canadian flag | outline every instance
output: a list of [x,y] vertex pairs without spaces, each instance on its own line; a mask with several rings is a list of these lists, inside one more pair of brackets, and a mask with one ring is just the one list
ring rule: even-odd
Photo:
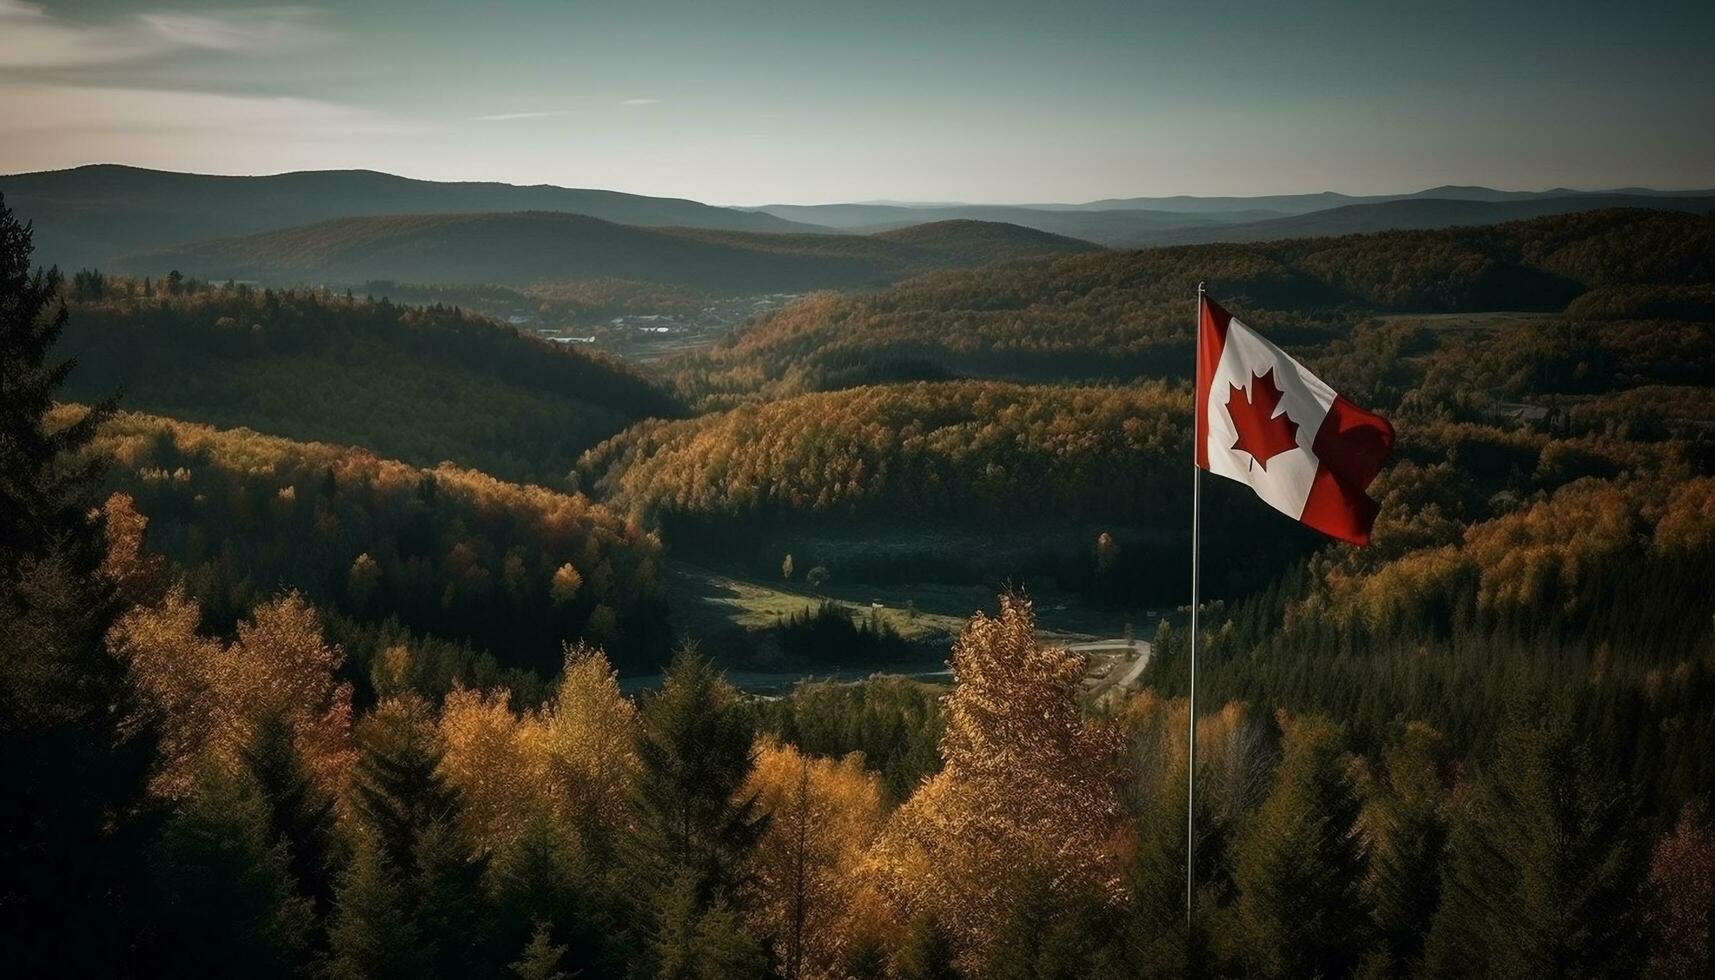
[[1260,498],[1285,514],[1330,536],[1360,545],[1367,544],[1378,507],[1365,493],[1394,445],[1395,431],[1385,419],[1354,406],[1280,349],[1206,297],[1200,301],[1195,412],[1197,467],[1250,486]]

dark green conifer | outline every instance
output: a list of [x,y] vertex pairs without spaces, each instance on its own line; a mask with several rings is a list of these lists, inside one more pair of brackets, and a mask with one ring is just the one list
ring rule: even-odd
[[1315,716],[1293,720],[1285,730],[1284,757],[1268,796],[1237,846],[1235,878],[1239,889],[1238,926],[1253,975],[1280,978],[1344,978],[1353,972],[1369,943],[1370,923],[1358,888],[1365,868],[1355,832],[1359,809],[1347,772],[1340,731],[1333,724]]
[[297,891],[308,899],[318,914],[325,914],[332,900],[335,839],[334,800],[316,786],[296,746],[291,719],[281,712],[271,712],[258,720],[250,743],[241,756],[248,772],[257,787],[268,814],[268,825],[273,839],[285,845]]
[[407,902],[408,892],[397,874],[390,868],[379,844],[367,839],[360,843],[341,881],[330,928],[330,975],[338,980],[415,980],[428,975],[432,961]]
[[1644,838],[1635,831],[1635,807],[1621,787],[1603,776],[1564,717],[1514,722],[1498,738],[1494,758],[1454,817],[1441,903],[1425,943],[1422,975],[1429,978],[1482,977],[1539,980],[1633,975],[1644,956],[1638,899],[1646,859]]
[[697,956],[715,955],[708,944],[719,946],[724,958],[746,959],[729,945],[744,938],[739,931],[721,925],[740,898],[745,860],[765,827],[753,794],[745,794],[745,784],[753,765],[751,724],[735,692],[706,657],[691,646],[677,653],[660,689],[646,697],[641,708],[638,741],[639,771],[634,811],[635,830],[627,846],[627,864],[637,891],[638,921],[662,977],[680,975]]
[[301,973],[307,964],[313,915],[309,902],[296,892],[287,846],[270,831],[268,806],[247,777],[229,775],[210,765],[200,776],[192,793],[166,825],[154,853],[155,900],[148,913],[157,924],[155,954],[174,975],[201,977],[233,976],[288,977]]
[[153,749],[120,663],[106,652],[102,638],[117,612],[112,589],[97,573],[105,550],[103,528],[91,517],[100,463],[78,457],[113,406],[104,402],[67,426],[51,427],[46,417],[73,365],[50,360],[50,351],[68,321],[56,276],[31,269],[32,234],[0,200],[0,784],[8,795],[0,811],[0,899],[7,926],[0,930],[0,961],[25,974],[114,973],[144,920],[132,906],[144,884],[143,856],[150,827],[137,818]]

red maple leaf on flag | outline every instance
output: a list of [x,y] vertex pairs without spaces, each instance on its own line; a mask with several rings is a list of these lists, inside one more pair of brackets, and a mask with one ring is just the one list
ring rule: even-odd
[[1275,414],[1282,396],[1281,390],[1275,385],[1272,368],[1260,376],[1252,374],[1249,394],[1242,388],[1232,384],[1226,408],[1238,435],[1232,449],[1245,452],[1266,471],[1268,460],[1281,453],[1297,448],[1296,436],[1299,425],[1284,413]]

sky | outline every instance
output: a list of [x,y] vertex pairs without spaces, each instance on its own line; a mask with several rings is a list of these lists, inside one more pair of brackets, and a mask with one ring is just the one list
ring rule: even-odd
[[743,205],[879,200],[1027,203],[1178,194],[1399,193],[1451,182],[1513,188],[1715,188],[1715,2],[1637,3],[1151,2],[1147,0],[558,0],[463,2],[384,0],[296,5],[168,0],[0,1],[0,173],[106,162],[208,173],[258,174],[307,169],[366,168],[430,179],[564,184]]

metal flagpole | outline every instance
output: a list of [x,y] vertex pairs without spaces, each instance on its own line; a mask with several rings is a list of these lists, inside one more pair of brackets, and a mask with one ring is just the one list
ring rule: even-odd
[[[1200,506],[1202,469],[1197,464],[1197,449],[1194,441],[1206,437],[1197,424],[1198,412],[1193,404],[1193,504],[1191,578],[1191,600],[1189,622],[1189,664],[1187,805],[1186,878],[1186,920],[1189,928],[1193,910],[1195,845],[1194,822],[1196,739],[1196,704],[1198,625],[1198,611],[1200,600]],[[1202,323],[1205,283],[1198,282],[1196,316],[1194,323],[1195,347],[1193,381],[1193,398],[1197,397],[1196,373],[1200,366],[1202,339]]]

